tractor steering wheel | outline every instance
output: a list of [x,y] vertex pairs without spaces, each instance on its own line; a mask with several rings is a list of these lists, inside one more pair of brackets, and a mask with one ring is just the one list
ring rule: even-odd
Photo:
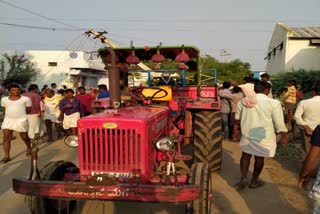
[[138,100],[142,101],[143,100],[143,96],[142,92],[144,88],[145,87],[136,87],[138,88],[133,88],[131,91],[131,92],[136,98]]
[[[136,96],[139,100],[148,99],[160,99],[166,97],[168,94],[169,93],[165,90],[161,88],[156,87],[154,88],[150,88],[152,89],[156,89],[156,91],[151,95],[153,96],[145,97],[142,93],[142,92],[144,88],[142,87],[138,87],[140,88],[135,88],[131,90],[132,94]],[[164,92],[164,95],[160,96],[155,96],[161,92]]]

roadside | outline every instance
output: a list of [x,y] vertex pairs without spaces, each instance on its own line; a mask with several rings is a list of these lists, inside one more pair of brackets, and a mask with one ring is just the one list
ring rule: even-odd
[[313,201],[307,195],[308,192],[297,188],[298,179],[298,175],[301,169],[303,163],[304,157],[304,153],[302,149],[301,144],[302,139],[298,138],[299,134],[296,129],[295,137],[292,132],[289,133],[291,138],[289,144],[285,146],[279,145],[277,151],[275,158],[267,160],[265,166],[266,170],[269,174],[274,183],[278,185],[279,190],[284,198],[290,205],[296,209],[298,213],[312,213]]

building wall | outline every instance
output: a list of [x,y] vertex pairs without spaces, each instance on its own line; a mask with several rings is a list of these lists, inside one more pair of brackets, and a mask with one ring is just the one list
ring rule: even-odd
[[272,74],[276,73],[285,69],[286,48],[287,44],[287,38],[288,32],[286,28],[279,24],[277,24],[275,29],[268,49],[268,53],[269,53],[282,42],[283,42],[283,49],[281,50],[276,50],[275,53],[271,53],[266,65],[266,72]]
[[[80,67],[87,68],[93,66],[103,69],[104,65],[100,60],[89,60],[90,55],[87,54],[81,51],[72,52],[70,51],[54,51],[32,50],[30,51],[26,51],[25,53],[36,66],[40,70],[40,74],[35,82],[41,88],[45,84],[49,85],[53,82],[57,84],[58,88],[62,85],[66,85],[71,88],[75,85],[75,81],[77,82],[76,86],[83,85],[80,83],[84,82],[90,87],[96,86],[101,76],[96,75],[86,78],[86,81],[82,81],[82,77],[80,76],[77,77],[69,74],[72,67],[82,68]],[[50,66],[49,63],[56,63],[56,66]]]
[[[271,52],[270,58],[266,65],[266,72],[273,74],[283,71],[291,71],[292,69],[299,70],[297,69],[314,70],[320,70],[320,46],[314,46],[310,45],[309,39],[290,39],[293,35],[292,29],[281,23],[278,23],[275,28],[272,37],[268,50],[268,54]],[[272,52],[274,48],[283,41],[283,50],[276,50],[275,54]]]
[[[36,66],[40,70],[40,74],[35,82],[41,87],[45,84],[49,85],[54,82],[56,83],[58,87],[63,84],[67,84],[68,74],[71,67],[88,67],[88,64],[84,58],[84,52],[75,52],[78,56],[75,58],[71,58],[70,55],[71,52],[67,51],[34,51],[26,51],[25,53]],[[49,66],[49,62],[53,63],[57,62],[57,66]]]
[[320,47],[318,46],[311,46],[309,40],[294,40],[290,39],[288,43],[285,70],[299,69],[312,70],[320,70]]

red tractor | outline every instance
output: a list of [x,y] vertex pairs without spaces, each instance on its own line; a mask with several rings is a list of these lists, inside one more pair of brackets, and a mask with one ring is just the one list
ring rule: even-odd
[[[71,210],[75,205],[76,199],[116,200],[150,202],[185,203],[188,213],[210,214],[212,196],[211,189],[211,173],[220,169],[222,146],[220,104],[217,94],[216,75],[214,71],[213,85],[200,85],[203,80],[200,70],[199,50],[194,47],[185,46],[175,47],[163,47],[124,48],[106,48],[100,51],[100,55],[108,70],[110,94],[109,105],[99,113],[78,120],[78,145],[79,167],[68,161],[57,161],[48,163],[43,169],[37,171],[37,157],[35,148],[32,157],[33,168],[28,179],[13,178],[13,190],[18,193],[26,195],[32,213],[64,213]],[[148,71],[148,86],[128,88],[126,82],[129,72],[128,68],[136,68],[140,60],[153,63],[153,67],[158,70]],[[171,71],[161,70],[161,63],[167,60],[178,63],[179,68],[175,72],[181,74],[173,76]],[[190,70],[195,70],[197,85],[187,85],[186,76],[190,76]],[[153,82],[151,76],[157,76],[158,80]],[[160,72],[164,74],[154,75]]]

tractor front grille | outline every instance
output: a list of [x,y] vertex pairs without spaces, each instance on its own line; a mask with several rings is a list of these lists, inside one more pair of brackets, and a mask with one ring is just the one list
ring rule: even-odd
[[126,172],[134,170],[141,169],[141,134],[137,130],[133,129],[91,129],[87,128],[89,129],[82,130],[81,137],[82,139],[79,141],[81,149],[80,150],[82,158],[83,164],[82,166],[83,170],[108,172],[112,172],[114,171],[119,172],[123,171]]

